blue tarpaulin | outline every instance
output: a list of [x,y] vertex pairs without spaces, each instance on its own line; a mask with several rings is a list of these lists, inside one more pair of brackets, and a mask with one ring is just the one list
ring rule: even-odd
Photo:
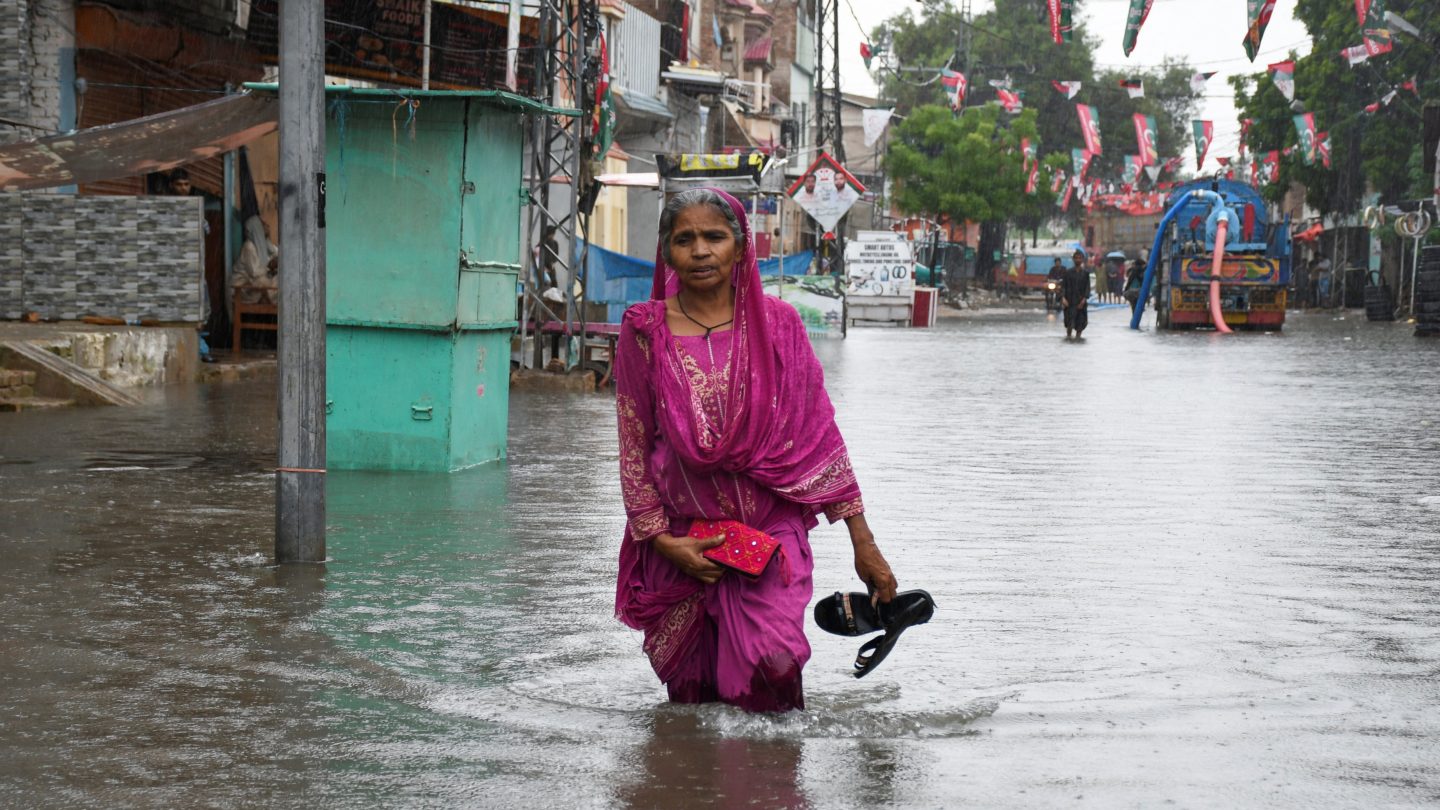
[[[654,271],[654,261],[650,259],[638,259],[592,245],[587,257],[589,301],[607,304],[607,321],[619,323],[620,317],[628,306],[649,297]],[[809,272],[814,256],[813,251],[804,251],[784,257],[786,276],[803,275]],[[761,276],[774,276],[779,274],[780,261],[778,257],[758,261]]]

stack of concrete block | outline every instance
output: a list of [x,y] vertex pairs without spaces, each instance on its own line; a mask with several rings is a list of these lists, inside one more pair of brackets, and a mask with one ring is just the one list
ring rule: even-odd
[[46,319],[74,320],[89,315],[136,320],[195,323],[203,320],[203,216],[199,197],[161,197],[81,196],[26,193],[0,196],[0,317],[15,318],[33,310]]
[[4,369],[0,367],[0,400],[28,398],[34,396],[34,387],[37,376],[36,372]]

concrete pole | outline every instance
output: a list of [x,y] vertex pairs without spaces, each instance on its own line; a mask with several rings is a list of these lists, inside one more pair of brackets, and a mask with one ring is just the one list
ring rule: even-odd
[[430,80],[431,50],[431,38],[432,6],[431,0],[425,0],[423,8],[423,37],[421,90],[429,90]]
[[325,384],[326,362],[324,176],[324,4],[315,0],[282,0],[280,8],[280,196],[279,407],[279,465],[277,469],[276,558],[279,563],[325,561]]
[[784,287],[785,273],[784,269],[785,249],[785,203],[786,195],[780,194],[777,198],[777,213],[779,220],[778,252],[779,250],[777,297],[784,301]]

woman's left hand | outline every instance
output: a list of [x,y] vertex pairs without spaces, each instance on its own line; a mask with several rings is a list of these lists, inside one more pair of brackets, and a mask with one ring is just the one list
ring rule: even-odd
[[846,519],[854,549],[854,563],[857,574],[880,603],[889,603],[894,597],[898,587],[897,582],[887,562],[875,542],[873,534],[869,529],[863,514]]

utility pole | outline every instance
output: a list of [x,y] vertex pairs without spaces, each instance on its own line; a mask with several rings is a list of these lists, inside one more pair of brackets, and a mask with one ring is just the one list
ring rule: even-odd
[[[843,167],[846,163],[842,115],[843,104],[840,76],[840,25],[839,0],[816,0],[816,69],[814,75],[814,94],[817,107],[817,121],[816,142],[822,149],[828,147],[829,154]],[[822,240],[818,247],[821,255],[829,257],[829,273],[841,275],[845,242],[844,235],[848,214],[836,224],[833,241]]]
[[324,105],[324,4],[315,0],[283,0],[280,5],[279,99],[280,103],[280,285],[278,346],[279,362],[279,462],[276,473],[276,558],[279,563],[325,561],[325,387],[326,383]]

